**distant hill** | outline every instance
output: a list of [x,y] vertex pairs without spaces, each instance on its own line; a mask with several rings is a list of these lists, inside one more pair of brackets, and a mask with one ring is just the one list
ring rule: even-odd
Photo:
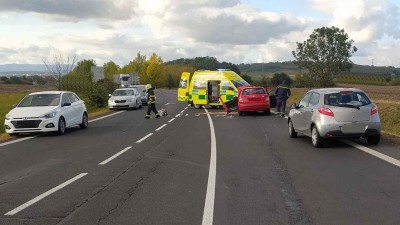
[[[237,65],[242,74],[246,74],[256,79],[260,79],[263,74],[268,75],[266,76],[271,76],[275,73],[283,72],[290,75],[301,74],[301,69],[291,61],[286,62],[271,62],[267,63],[239,64]],[[400,68],[396,68],[391,66],[380,66],[358,65],[354,64],[352,69],[348,72],[343,72],[343,74],[361,75],[376,76],[389,76],[393,74],[400,75]]]
[[42,64],[3,64],[5,65],[0,65],[0,72],[14,72],[16,71],[21,72],[28,71],[32,72],[33,71],[37,71],[44,72],[46,69],[44,65]]

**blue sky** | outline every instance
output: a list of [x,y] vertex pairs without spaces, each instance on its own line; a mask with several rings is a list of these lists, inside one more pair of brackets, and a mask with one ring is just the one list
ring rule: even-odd
[[54,1],[50,0],[0,0],[0,28],[2,32],[0,39],[0,64],[21,63],[41,63],[55,52],[67,55],[76,55],[81,59],[93,59],[100,65],[111,60],[122,66],[134,58],[139,51],[149,57],[154,52],[161,56],[164,61],[201,56],[212,56],[221,61],[237,63],[280,61],[294,60],[290,52],[296,48],[296,42],[305,41],[314,29],[324,26],[336,26],[345,30],[354,41],[354,45],[359,49],[352,57],[353,62],[364,65],[370,65],[373,61],[375,65],[400,67],[400,54],[393,54],[400,51],[400,0],[243,0],[88,0]]

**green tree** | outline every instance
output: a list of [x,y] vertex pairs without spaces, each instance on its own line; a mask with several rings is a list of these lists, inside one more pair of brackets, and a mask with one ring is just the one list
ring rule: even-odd
[[[161,82],[162,78],[163,70],[164,64],[163,66],[163,61],[160,56],[159,56],[155,53],[153,53],[147,63],[146,75],[146,79],[143,79],[147,82],[150,83],[154,86],[162,86]],[[142,76],[141,79],[142,81]]]
[[173,77],[172,74],[168,74],[166,79],[166,83],[165,84],[168,89],[170,89],[174,87],[175,87],[175,82]]
[[254,83],[252,77],[246,74],[242,74],[241,77],[250,84],[252,85]]
[[105,79],[107,79],[113,81],[113,76],[114,74],[118,74],[118,71],[121,69],[119,65],[112,61],[108,61],[110,62],[104,63],[103,68],[104,66],[105,75]]
[[290,76],[285,73],[281,72],[283,73],[275,73],[271,79],[271,81],[272,85],[277,86],[283,82],[285,79],[287,82],[289,86],[293,81],[290,77]]
[[308,39],[302,43],[297,43],[297,49],[291,52],[295,59],[295,64],[308,70],[308,77],[309,75],[313,86],[318,87],[325,87],[334,86],[333,78],[342,71],[350,70],[353,64],[350,58],[357,49],[353,44],[353,40],[349,39],[349,37],[344,30],[333,26],[331,27],[324,27],[315,29]]

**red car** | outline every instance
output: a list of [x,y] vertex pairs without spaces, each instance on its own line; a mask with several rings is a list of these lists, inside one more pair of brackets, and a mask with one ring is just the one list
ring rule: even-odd
[[269,115],[270,113],[270,101],[268,93],[264,87],[252,86],[242,86],[238,88],[238,114],[241,116],[244,112],[248,112],[250,111],[255,112],[262,111],[264,114]]

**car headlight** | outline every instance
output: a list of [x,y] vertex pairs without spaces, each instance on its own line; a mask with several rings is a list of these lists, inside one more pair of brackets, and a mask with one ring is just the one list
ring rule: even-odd
[[9,114],[6,114],[5,118],[6,120],[10,120],[14,118]]
[[51,118],[55,117],[59,110],[52,110],[54,111],[50,111],[50,112],[45,114],[39,117],[44,118]]
[[131,99],[127,99],[127,102],[133,102],[133,99],[129,98]]

